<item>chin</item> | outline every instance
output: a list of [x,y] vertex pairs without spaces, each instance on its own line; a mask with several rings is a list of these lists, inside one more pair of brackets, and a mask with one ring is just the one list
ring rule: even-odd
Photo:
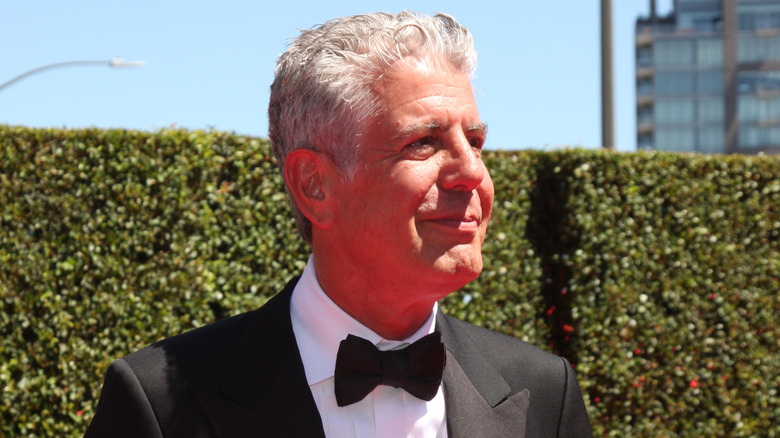
[[450,254],[446,254],[439,259],[434,265],[438,273],[448,278],[448,283],[456,285],[452,291],[461,288],[478,277],[482,271],[483,265],[481,254],[477,254],[464,257],[461,253],[458,257],[454,257]]

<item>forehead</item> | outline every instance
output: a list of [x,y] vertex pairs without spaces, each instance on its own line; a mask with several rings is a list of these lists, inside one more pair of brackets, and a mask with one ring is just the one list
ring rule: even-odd
[[380,107],[379,118],[414,118],[427,117],[446,118],[436,123],[445,124],[464,122],[470,124],[479,123],[479,118],[468,74],[459,72],[446,63],[414,58],[405,58],[390,66],[374,83],[372,87]]

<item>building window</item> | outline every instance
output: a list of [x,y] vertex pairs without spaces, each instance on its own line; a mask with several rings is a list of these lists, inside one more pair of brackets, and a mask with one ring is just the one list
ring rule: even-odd
[[653,149],[653,135],[650,133],[643,133],[639,135],[637,144],[638,148],[643,149]]
[[677,152],[690,151],[695,150],[695,129],[691,127],[665,127],[661,128],[657,128],[655,132],[655,147],[657,150]]
[[764,127],[758,126],[750,126],[740,125],[739,130],[739,146],[742,148],[749,147],[775,146],[780,145],[780,126],[768,126]]
[[753,6],[745,5],[740,5],[739,20],[739,31],[753,31],[767,29],[776,29],[780,28],[780,6],[770,5],[757,5]]
[[640,96],[647,96],[653,94],[653,82],[651,78],[642,78],[637,80],[637,94]]
[[722,39],[716,39],[702,39],[697,42],[696,60],[696,64],[701,67],[710,67],[721,66],[723,63],[723,44]]
[[698,100],[697,105],[697,120],[701,123],[722,123],[724,119],[724,102],[722,98],[703,98]]
[[687,39],[667,39],[663,40],[657,40],[654,45],[655,66],[659,67],[677,67],[690,66],[694,64],[694,41]]
[[758,121],[759,117],[759,108],[758,101],[754,97],[750,96],[741,96],[738,101],[738,118],[740,122],[754,122]]
[[708,70],[700,71],[697,75],[697,89],[699,94],[706,95],[714,95],[712,96],[722,95],[724,90],[724,81],[722,68],[718,70]]
[[765,94],[771,94],[780,92],[780,72],[754,72],[747,71],[738,73],[738,90],[741,95],[752,94],[760,95]]
[[725,153],[725,138],[723,126],[714,126],[712,127],[702,127],[699,131],[699,143],[698,151],[702,153]]
[[650,105],[643,105],[638,108],[637,115],[637,121],[638,125],[644,125],[653,124],[654,120],[653,119],[653,107]]
[[656,108],[655,120],[657,124],[668,124],[691,123],[695,121],[695,110],[694,101],[690,99],[658,99],[655,104]]
[[[740,93],[737,104],[738,121],[752,124],[758,123],[765,125],[772,125],[780,123],[780,72],[740,72],[738,76],[738,88]],[[750,142],[754,141],[755,136],[750,136]]]
[[771,123],[776,121],[780,122],[780,98],[768,99],[762,98],[758,98],[751,96],[740,96],[738,103],[738,117],[740,122],[758,122]]
[[738,38],[738,56],[739,62],[746,63],[752,62],[775,61],[780,61],[780,35],[768,36],[755,36],[751,34],[740,34]]
[[637,66],[641,68],[644,67],[652,67],[653,63],[652,54],[652,47],[648,45],[649,46],[642,46],[637,48]]
[[656,74],[656,87],[655,91],[657,95],[685,95],[694,94],[695,90],[694,81],[694,72],[662,72]]

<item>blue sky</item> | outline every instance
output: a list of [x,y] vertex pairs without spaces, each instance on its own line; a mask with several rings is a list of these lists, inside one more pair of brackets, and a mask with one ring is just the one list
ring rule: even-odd
[[[118,127],[151,131],[171,126],[192,129],[216,129],[262,137],[267,133],[266,109],[275,60],[298,31],[334,17],[380,10],[395,12],[404,9],[450,13],[472,31],[479,56],[477,75],[473,83],[481,117],[490,126],[488,149],[553,149],[567,146],[593,148],[601,145],[600,98],[599,0],[433,1],[233,1],[167,0],[105,1],[3,0],[0,4],[0,83],[36,67],[60,61],[109,59],[144,60],[148,64],[143,69],[112,69],[101,66],[59,68],[32,75],[0,91],[0,123],[41,127]],[[617,150],[635,151],[634,20],[649,13],[649,0],[613,0],[616,134]],[[666,14],[671,8],[672,0],[658,0],[658,11]]]

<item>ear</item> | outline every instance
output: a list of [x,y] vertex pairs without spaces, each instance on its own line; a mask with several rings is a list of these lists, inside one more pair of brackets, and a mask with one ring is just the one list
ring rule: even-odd
[[284,179],[290,192],[302,214],[316,227],[322,229],[329,229],[333,222],[332,200],[326,196],[327,191],[325,186],[331,179],[333,175],[333,166],[329,158],[320,152],[308,149],[297,149],[287,155],[284,165]]

